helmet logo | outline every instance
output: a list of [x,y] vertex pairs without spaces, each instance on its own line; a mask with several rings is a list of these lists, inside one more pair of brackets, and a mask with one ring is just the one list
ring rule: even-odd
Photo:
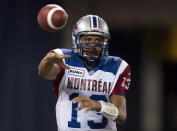
[[94,30],[98,30],[99,28],[98,17],[96,16],[91,16],[91,29]]

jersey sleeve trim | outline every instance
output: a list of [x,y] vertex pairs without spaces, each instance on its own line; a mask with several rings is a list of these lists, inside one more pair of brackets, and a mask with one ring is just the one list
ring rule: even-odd
[[116,74],[116,76],[112,87],[113,87],[111,90],[110,94],[112,94],[112,92],[114,89],[117,82],[119,78],[119,77],[128,65],[127,62],[126,63],[123,59],[120,65]]
[[127,65],[127,67],[125,69],[120,75],[112,92],[111,95],[116,95],[117,94],[124,93],[124,94],[128,91],[131,80],[131,73],[129,65]]

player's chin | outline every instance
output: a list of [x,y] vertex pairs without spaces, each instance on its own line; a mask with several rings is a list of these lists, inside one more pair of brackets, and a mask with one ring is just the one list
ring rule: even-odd
[[98,53],[96,52],[92,53],[94,52],[88,52],[90,53],[85,53],[84,56],[95,57],[99,56],[98,55]]

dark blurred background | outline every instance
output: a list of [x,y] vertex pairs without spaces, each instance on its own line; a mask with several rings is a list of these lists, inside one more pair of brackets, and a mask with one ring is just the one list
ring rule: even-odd
[[[113,0],[109,1],[105,0],[79,0],[75,1],[67,0],[47,0],[43,1],[29,0],[1,0],[0,5],[0,67],[1,71],[0,80],[0,131],[57,131],[55,115],[55,108],[56,98],[52,91],[51,82],[43,79],[38,76],[37,71],[38,65],[40,61],[49,50],[56,48],[72,48],[71,35],[72,27],[79,18],[87,14],[97,14],[106,20],[110,28],[111,38],[109,50],[110,55],[120,56],[128,62],[132,71],[132,80],[130,89],[126,96],[127,98],[127,108],[128,116],[125,125],[118,125],[118,131],[172,131],[177,130],[177,85],[176,81],[177,77],[177,1],[173,0],[145,0],[141,1],[137,0]],[[69,18],[65,28],[55,33],[44,32],[37,24],[37,14],[40,8],[48,3],[53,3],[61,5],[68,12]]]

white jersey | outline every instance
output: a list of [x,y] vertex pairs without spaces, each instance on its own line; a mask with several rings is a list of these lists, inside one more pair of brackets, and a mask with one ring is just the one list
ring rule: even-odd
[[71,50],[65,49],[55,49],[54,52],[61,54],[70,55],[72,58],[64,59],[64,63],[71,68],[66,70],[62,69],[57,78],[54,82],[55,90],[57,90],[58,98],[56,106],[56,115],[57,121],[58,131],[117,131],[116,124],[115,122],[106,118],[100,114],[95,111],[90,111],[85,114],[85,109],[78,111],[75,109],[80,106],[81,102],[74,104],[70,101],[77,96],[82,96],[87,97],[91,99],[98,100],[102,100],[109,103],[109,98],[112,93],[121,93],[126,91],[129,87],[125,83],[121,83],[123,89],[114,89],[118,83],[120,76],[125,70],[129,66],[126,62],[118,57],[106,56],[104,60],[101,60],[97,67],[96,67],[91,70],[87,69],[87,68],[83,63],[81,59]]

